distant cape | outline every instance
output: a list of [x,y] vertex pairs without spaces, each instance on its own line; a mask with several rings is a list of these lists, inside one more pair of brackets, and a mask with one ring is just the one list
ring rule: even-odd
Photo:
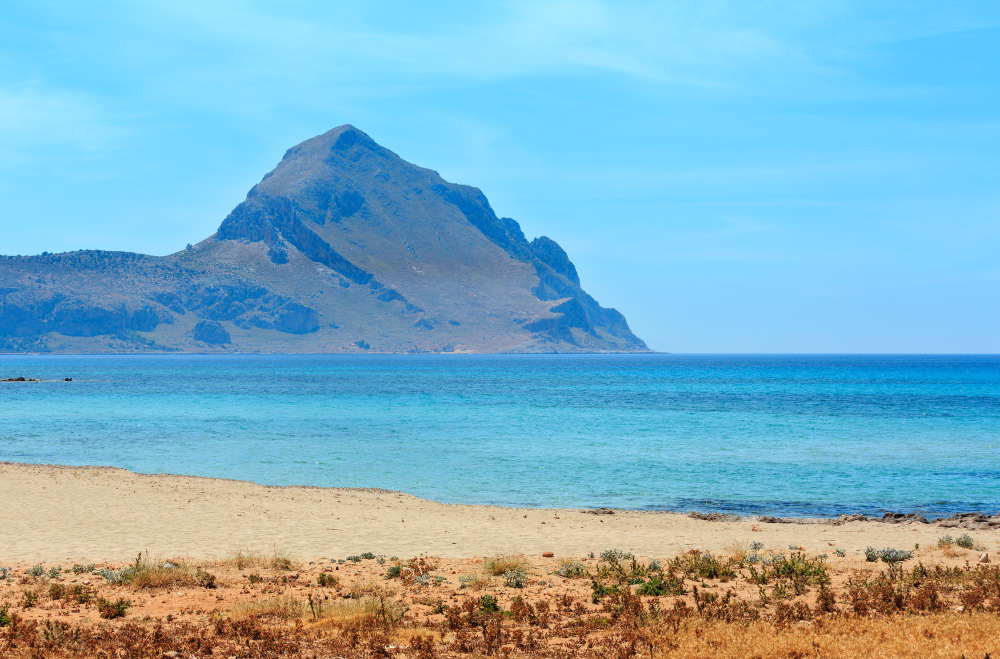
[[92,250],[34,256],[0,256],[0,352],[128,353],[145,352],[338,353],[517,352],[648,352],[618,310],[602,307],[583,288],[575,266],[557,242],[544,236],[528,241],[515,220],[497,217],[481,190],[445,181],[436,172],[406,162],[355,127],[346,124],[289,149],[281,161],[224,220],[216,234],[180,252],[165,257]]

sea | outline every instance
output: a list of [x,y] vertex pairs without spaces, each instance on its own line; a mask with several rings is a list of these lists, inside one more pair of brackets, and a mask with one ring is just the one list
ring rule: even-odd
[[961,512],[1000,513],[1000,356],[816,355],[641,355],[318,355],[0,356],[0,379],[21,376],[45,381],[0,384],[0,461],[73,465],[110,465],[145,473],[168,473],[248,480],[263,484],[382,488],[443,502],[537,507],[614,508],[815,517],[857,513],[920,512],[931,518]]

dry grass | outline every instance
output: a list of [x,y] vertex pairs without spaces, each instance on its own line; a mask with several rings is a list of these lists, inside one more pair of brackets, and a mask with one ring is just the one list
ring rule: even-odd
[[923,659],[969,657],[981,658],[1000,650],[1000,620],[994,615],[984,613],[970,615],[940,614],[925,616],[901,616],[870,618],[832,618],[817,622],[791,626],[765,622],[737,625],[720,622],[684,624],[675,634],[664,634],[663,641],[669,641],[673,648],[668,652],[654,650],[653,655],[682,659],[710,657],[725,659],[756,657],[763,659],[820,657],[832,659],[919,657]]
[[[176,568],[157,568],[158,561],[132,564],[149,582],[111,583],[89,575],[65,574],[57,578],[23,576],[0,585],[0,657],[117,657],[212,656],[273,657],[316,656],[425,658],[467,656],[596,657],[759,657],[763,658],[850,657],[961,657],[981,659],[1000,650],[1000,569],[995,565],[970,565],[959,559],[944,564],[937,546],[905,565],[868,564],[861,560],[769,551],[766,560],[738,564],[743,545],[734,542],[728,559],[693,550],[669,559],[592,564],[590,578],[533,581],[518,589],[490,573],[521,568],[548,576],[562,561],[502,555],[484,563],[469,559],[413,560],[406,566],[431,578],[385,580],[385,566],[372,561],[347,566],[324,560],[298,566],[298,574],[274,569],[273,557],[259,552],[227,557],[220,588],[206,589],[197,579],[207,565],[174,561]],[[94,581],[91,600],[121,598],[123,588],[163,588],[155,597],[139,595],[121,618],[98,621],[96,601],[85,602],[68,594],[83,580]],[[335,574],[342,582],[337,589],[315,587],[318,574]],[[47,585],[51,596],[26,605],[25,593]],[[456,576],[474,570],[481,588],[473,593],[469,581]],[[264,577],[237,572],[237,566],[259,568]],[[194,585],[177,581],[174,573],[195,577]]]
[[211,563],[216,567],[231,567],[241,571],[252,568],[282,570],[291,570],[295,564],[287,552],[281,549],[276,548],[266,551],[251,547],[239,547],[229,551],[223,557]]
[[304,617],[308,610],[305,601],[294,597],[286,596],[281,596],[264,600],[241,602],[227,612],[227,617],[232,620],[245,620],[251,618],[267,618],[279,620],[291,620]]
[[316,601],[308,614],[314,619],[313,626],[326,627],[362,626],[368,624],[394,627],[401,622],[406,612],[406,607],[391,597],[382,594],[361,599],[336,601],[330,603],[323,601]]
[[484,562],[484,569],[487,574],[495,576],[502,576],[506,571],[518,570],[527,571],[530,566],[526,560],[520,555],[511,553],[506,553],[502,554],[497,554]]
[[750,553],[750,545],[748,541],[733,541],[723,549],[727,555],[734,561],[738,563],[742,563]]

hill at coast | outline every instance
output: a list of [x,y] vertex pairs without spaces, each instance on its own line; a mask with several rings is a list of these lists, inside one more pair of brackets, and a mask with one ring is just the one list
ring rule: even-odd
[[154,352],[643,352],[648,350],[617,310],[603,307],[582,289],[577,270],[564,250],[548,236],[528,241],[514,219],[497,217],[481,190],[445,181],[435,172],[406,162],[354,127],[346,124],[289,149],[281,161],[224,220],[214,235],[173,255],[161,256],[91,250],[57,254],[0,257],[0,351],[89,353]]

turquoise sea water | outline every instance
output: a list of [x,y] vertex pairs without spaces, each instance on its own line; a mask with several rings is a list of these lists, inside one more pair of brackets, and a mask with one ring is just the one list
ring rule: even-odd
[[1000,511],[1000,356],[699,356],[695,355],[487,356],[371,356],[0,356],[0,377],[74,378],[72,382],[0,383],[0,460],[81,465],[114,465],[132,470],[236,478],[264,483],[388,488],[446,502],[569,507],[598,506],[816,516],[842,513]]

